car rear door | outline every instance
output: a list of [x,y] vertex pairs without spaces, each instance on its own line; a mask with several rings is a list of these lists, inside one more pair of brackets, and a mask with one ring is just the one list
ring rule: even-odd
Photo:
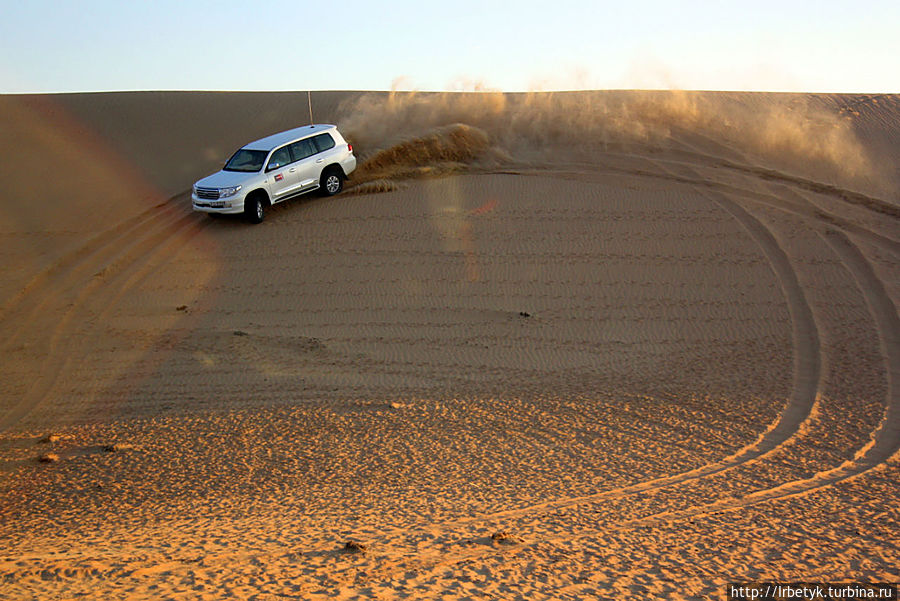
[[341,150],[336,145],[335,140],[330,133],[326,132],[312,138],[318,152],[317,161],[320,165],[320,167],[324,167],[333,163],[338,163]]
[[297,160],[296,166],[299,182],[299,187],[304,190],[318,187],[322,166],[316,163],[317,158],[315,155],[317,151],[312,139],[308,138],[293,143],[291,147],[294,158]]

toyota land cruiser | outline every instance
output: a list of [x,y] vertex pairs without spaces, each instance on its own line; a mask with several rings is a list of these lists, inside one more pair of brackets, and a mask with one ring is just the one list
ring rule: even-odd
[[224,214],[244,214],[251,223],[261,223],[269,206],[317,189],[329,197],[342,191],[344,179],[357,167],[351,145],[346,142],[334,125],[319,124],[302,127],[275,134],[248,144],[236,151],[220,171],[196,182],[192,190],[192,204],[195,211]]

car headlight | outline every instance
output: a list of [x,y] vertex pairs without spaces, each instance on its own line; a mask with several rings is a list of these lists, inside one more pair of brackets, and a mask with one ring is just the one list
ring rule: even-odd
[[242,186],[239,185],[234,187],[222,188],[219,189],[219,198],[224,198],[232,196],[236,194],[240,190]]

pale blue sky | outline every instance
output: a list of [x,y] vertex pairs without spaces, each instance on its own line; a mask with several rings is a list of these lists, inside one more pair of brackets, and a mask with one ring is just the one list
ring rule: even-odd
[[0,0],[0,93],[126,90],[262,90],[401,89],[445,90],[470,89],[479,83],[493,89],[660,88],[797,91],[900,92],[900,4],[897,0],[737,1],[598,1],[574,0],[501,2],[460,0],[449,2],[324,2],[160,0],[156,2]]

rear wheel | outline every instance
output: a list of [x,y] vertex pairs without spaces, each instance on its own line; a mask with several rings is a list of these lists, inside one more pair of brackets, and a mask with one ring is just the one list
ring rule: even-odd
[[335,168],[329,168],[323,172],[321,179],[320,185],[324,195],[327,196],[332,196],[337,194],[342,190],[343,184],[343,175],[339,169]]
[[264,219],[264,203],[259,195],[253,194],[245,200],[245,217],[250,223],[257,224],[261,223]]

